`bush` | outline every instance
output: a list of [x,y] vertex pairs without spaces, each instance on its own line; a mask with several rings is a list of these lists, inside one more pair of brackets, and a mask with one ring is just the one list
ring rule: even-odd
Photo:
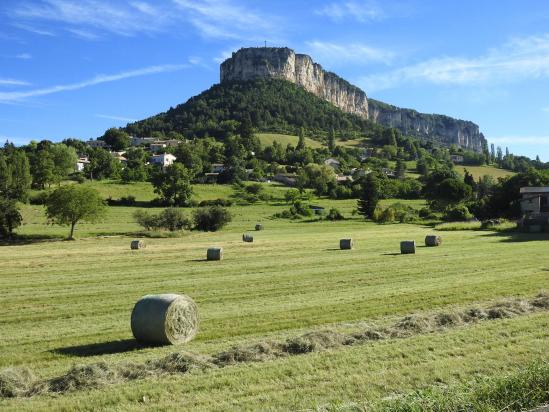
[[49,192],[45,191],[40,191],[34,195],[30,196],[29,201],[31,205],[45,205],[46,202],[49,195]]
[[232,200],[219,198],[217,199],[209,200],[205,200],[201,201],[198,205],[199,207],[214,206],[218,206],[229,207],[233,205],[234,203]]
[[331,208],[328,213],[326,217],[326,219],[333,221],[342,220],[344,220],[344,217],[340,211],[336,208]]
[[207,231],[216,231],[220,229],[232,220],[232,217],[230,213],[226,208],[219,206],[211,206],[207,207],[202,207],[195,210],[193,214],[193,218],[196,230]]
[[129,196],[122,197],[119,199],[112,199],[110,196],[107,200],[107,204],[110,206],[133,206],[136,204],[136,200],[135,196],[131,195],[127,195]]
[[473,218],[473,216],[465,205],[457,205],[455,206],[450,206],[445,209],[443,219],[447,221],[465,221]]
[[418,215],[417,211],[413,208],[407,205],[400,203],[396,203],[391,205],[384,209],[380,207],[377,207],[372,217],[373,220],[379,223],[389,223],[397,221],[401,223],[406,223],[413,222],[417,220]]
[[144,211],[138,210],[134,213],[134,218],[139,225],[143,227],[148,231],[161,229],[171,231],[190,230],[192,226],[190,219],[186,217],[181,209],[175,208],[168,208],[156,215]]

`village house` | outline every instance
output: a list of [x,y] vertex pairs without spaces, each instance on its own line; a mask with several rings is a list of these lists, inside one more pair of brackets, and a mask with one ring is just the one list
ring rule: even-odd
[[450,158],[453,163],[463,163],[464,161],[464,157],[462,155],[458,155],[452,154],[454,155],[450,155]]
[[225,165],[221,163],[215,163],[211,165],[211,173],[218,173],[216,174],[223,173],[225,170]]
[[523,217],[519,222],[520,227],[529,232],[545,232],[549,231],[549,186],[543,187],[524,187],[520,188],[520,192],[521,196],[520,203],[521,210]]
[[340,163],[337,159],[331,158],[329,158],[324,161],[324,164],[331,167],[336,170],[339,169],[340,165]]
[[126,163],[127,161],[126,157],[124,157],[124,156],[126,152],[124,151],[121,151],[117,152],[111,152],[111,155],[117,160],[122,163]]
[[75,167],[75,171],[78,172],[83,172],[86,165],[90,163],[88,157],[83,156],[85,157],[80,157],[77,161]]
[[168,153],[164,153],[162,154],[152,155],[148,161],[152,164],[158,165],[164,168],[171,165],[175,162],[176,158],[174,155]]
[[88,146],[94,148],[108,148],[109,146],[102,140],[95,140],[91,139],[86,142],[87,147]]
[[155,141],[155,142],[150,144],[149,149],[151,152],[156,154],[165,152],[165,150],[167,147],[166,143],[161,141]]
[[145,145],[150,144],[156,141],[156,139],[152,137],[137,137],[131,136],[130,139],[130,145],[134,147],[137,146]]

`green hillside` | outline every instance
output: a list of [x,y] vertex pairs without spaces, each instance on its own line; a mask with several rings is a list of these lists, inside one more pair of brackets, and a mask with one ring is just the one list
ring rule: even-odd
[[487,175],[491,176],[496,179],[511,176],[516,174],[516,173],[508,170],[499,168],[492,166],[462,166],[456,165],[456,169],[463,174],[466,168],[472,175],[476,179],[483,176]]
[[126,128],[127,132],[134,135],[143,136],[159,131],[166,134],[172,131],[182,133],[187,137],[209,135],[214,137],[221,136],[249,115],[252,124],[259,130],[296,135],[301,127],[313,133],[324,135],[332,129],[349,134],[366,134],[374,130],[382,130],[383,127],[351,114],[345,113],[331,104],[317,97],[292,83],[282,80],[274,79],[218,84],[178,106],[158,115],[130,124]]

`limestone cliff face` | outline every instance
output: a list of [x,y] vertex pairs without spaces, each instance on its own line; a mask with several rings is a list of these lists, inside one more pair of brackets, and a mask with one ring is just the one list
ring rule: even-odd
[[454,119],[447,116],[431,114],[423,114],[410,109],[403,109],[368,99],[365,92],[333,73],[325,71],[319,64],[313,62],[310,56],[296,53],[288,48],[263,48],[242,48],[221,64],[220,71],[221,82],[246,81],[264,78],[280,78],[291,82],[338,107],[343,111],[357,115],[383,125],[397,128],[405,134],[436,141],[446,145],[453,145],[481,152],[486,142],[478,126],[472,122]]
[[353,113],[368,119],[368,101],[365,93],[361,90],[332,73],[324,71],[320,64],[314,63],[310,56],[302,54],[297,54],[289,48],[242,48],[221,64],[221,82],[232,81],[246,81],[261,78],[279,78],[287,80],[300,86],[319,97],[328,101],[346,112]]

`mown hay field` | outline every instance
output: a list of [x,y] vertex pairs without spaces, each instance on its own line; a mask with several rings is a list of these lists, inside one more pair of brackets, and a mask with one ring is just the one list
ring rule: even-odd
[[[465,231],[437,232],[444,238],[440,248],[423,247],[424,236],[434,232],[429,226],[396,224],[379,225],[352,218],[341,222],[270,220],[273,213],[287,207],[276,203],[232,207],[234,222],[218,233],[187,233],[180,237],[146,239],[146,249],[130,251],[130,238],[119,233],[140,230],[131,220],[132,207],[111,207],[106,221],[93,225],[82,225],[76,241],[42,240],[0,247],[0,368],[25,365],[43,380],[64,374],[72,366],[103,362],[110,364],[155,360],[181,350],[208,355],[229,349],[233,345],[260,343],[269,340],[281,340],[319,329],[352,330],[369,325],[389,325],[410,314],[429,314],[487,304],[509,297],[531,297],[549,286],[548,235]],[[139,410],[147,406],[157,409],[219,410],[314,409],[377,405],[382,399],[435,385],[452,385],[482,376],[496,376],[515,371],[534,360],[548,360],[549,314],[545,310],[505,319],[496,319],[398,339],[389,339],[260,362],[240,364],[202,372],[168,375],[62,394],[0,400],[0,410],[94,409]],[[201,321],[199,333],[193,341],[182,346],[141,347],[132,339],[130,316],[134,303],[145,294],[178,293],[190,295],[199,307]],[[66,228],[47,227],[38,206],[27,206],[26,212],[35,220],[21,230],[26,234],[66,234]],[[223,261],[205,262],[206,251],[209,246],[224,247]],[[415,255],[400,255],[400,240],[413,240],[419,245]],[[241,242],[243,231],[252,231],[258,221],[265,229],[254,233],[254,243]],[[349,218],[352,202],[318,201],[326,206],[337,205]],[[339,250],[339,239],[353,237],[354,250]]]

